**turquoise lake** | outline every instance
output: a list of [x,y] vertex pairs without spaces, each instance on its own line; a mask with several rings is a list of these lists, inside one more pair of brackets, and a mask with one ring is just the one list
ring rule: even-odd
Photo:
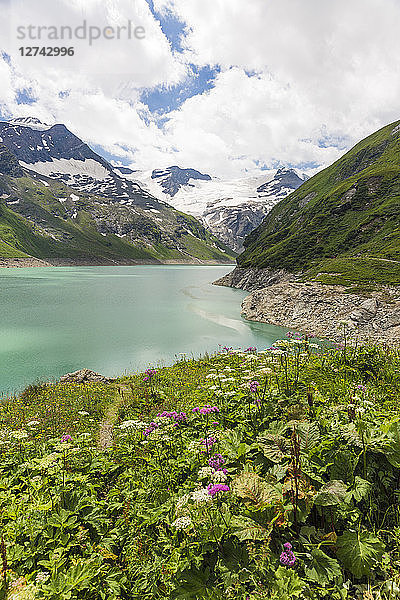
[[152,366],[172,364],[182,353],[196,357],[205,352],[216,352],[222,346],[267,348],[277,339],[285,336],[286,329],[246,321],[240,315],[240,305],[247,292],[210,285],[213,281],[231,270],[231,266],[155,266],[81,267],[56,267],[13,269],[0,269],[0,395],[5,395],[22,389],[30,383],[53,380],[66,373],[85,367],[109,376],[133,372]]

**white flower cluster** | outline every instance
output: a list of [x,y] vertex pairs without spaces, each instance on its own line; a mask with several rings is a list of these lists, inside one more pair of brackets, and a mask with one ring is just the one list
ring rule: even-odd
[[212,476],[214,472],[214,470],[212,467],[208,466],[203,466],[205,467],[201,467],[198,474],[199,479],[202,479],[207,478]]
[[27,426],[32,427],[34,427],[40,424],[40,422],[36,420],[33,420],[29,422],[28,421]]
[[200,503],[205,502],[209,502],[211,501],[211,497],[208,492],[209,491],[205,488],[201,488],[197,490],[196,490],[191,493],[191,499],[196,502]]
[[14,439],[20,440],[28,438],[28,433],[24,430],[18,430],[14,431],[11,431],[10,434]]
[[125,421],[119,425],[119,428],[123,430],[128,429],[132,429],[140,431],[145,429],[149,426],[145,422],[137,420],[129,420]]
[[193,453],[197,452],[201,449],[202,445],[201,446],[200,440],[195,440],[193,441],[192,441],[188,444],[187,449],[188,451]]
[[214,483],[224,483],[226,482],[228,478],[226,474],[221,470],[217,470],[212,473],[211,478]]
[[184,516],[176,519],[172,524],[172,526],[176,528],[178,530],[182,530],[186,529],[192,525],[192,521],[191,521],[190,517]]

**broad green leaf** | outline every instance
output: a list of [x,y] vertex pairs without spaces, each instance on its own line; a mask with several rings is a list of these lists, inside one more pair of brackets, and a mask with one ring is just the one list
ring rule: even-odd
[[251,502],[255,505],[264,504],[268,504],[280,499],[280,495],[275,488],[260,477],[257,473],[249,471],[244,471],[232,481],[232,490],[235,495],[243,499]]
[[308,453],[310,450],[318,445],[320,441],[320,432],[318,424],[315,422],[311,423],[309,422],[305,422],[297,425],[296,430],[300,440],[300,445],[301,451]]
[[341,569],[337,560],[330,557],[321,550],[317,548],[314,548],[311,553],[312,559],[308,566],[306,567],[305,572],[306,576],[312,581],[322,584],[327,584],[341,575]]
[[258,541],[264,540],[268,539],[272,529],[272,526],[269,526],[268,529],[264,527],[258,523],[249,518],[245,517],[234,517],[231,522],[231,525],[233,529],[233,534],[241,541],[249,540]]
[[300,596],[304,588],[304,584],[300,578],[294,570],[279,566],[275,573],[275,581],[273,585],[273,590],[276,595],[272,597],[282,600],[291,600]]
[[342,503],[345,497],[347,489],[346,485],[343,481],[339,480],[332,480],[323,485],[316,496],[314,501],[316,505],[321,506],[333,506]]
[[372,486],[371,483],[356,475],[354,483],[349,493],[353,497],[356,502],[358,502],[369,495]]
[[284,437],[279,435],[267,434],[258,437],[257,440],[258,444],[262,451],[265,457],[275,463],[279,463],[286,457],[290,454],[290,441]]
[[370,533],[366,532],[356,532],[348,531],[337,538],[337,556],[347,570],[348,570],[357,578],[370,575],[373,567],[377,565],[382,558],[385,549],[384,545],[377,537]]
[[336,452],[333,460],[334,460],[333,464],[330,469],[330,475],[332,479],[337,479],[342,480],[350,484],[353,480],[354,471],[356,466],[359,459],[358,455],[353,453],[349,447],[343,448]]

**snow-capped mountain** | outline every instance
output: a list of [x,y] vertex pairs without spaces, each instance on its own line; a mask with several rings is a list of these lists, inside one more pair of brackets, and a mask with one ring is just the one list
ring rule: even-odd
[[34,118],[18,118],[8,122],[0,122],[0,142],[7,146],[17,157],[22,167],[59,181],[82,192],[108,196],[120,201],[133,197],[140,201],[143,196],[150,197],[148,193],[143,191],[138,184],[126,180],[117,175],[109,163],[92,150],[79,138],[68,130],[63,124],[47,125]]
[[259,176],[245,177],[227,181],[205,175],[192,169],[179,169],[179,167],[171,167],[162,171],[130,171],[125,167],[123,176],[138,183],[151,194],[167,202],[177,209],[201,219],[205,226],[228,246],[237,252],[242,251],[244,238],[260,224],[273,206],[297,188],[307,179],[306,175],[299,174],[293,169],[282,168],[277,171],[266,171]]
[[[9,174],[17,178],[23,175],[22,168],[30,181],[29,190],[42,186],[48,189],[48,193],[37,192],[38,197],[33,193],[32,202],[27,208],[22,198],[7,196],[4,203],[37,227],[43,229],[36,206],[37,202],[45,202],[41,209],[47,210],[50,202],[54,215],[60,214],[76,223],[82,218],[82,227],[91,226],[102,236],[114,235],[136,248],[141,254],[164,260],[192,260],[198,257],[205,260],[228,261],[232,259],[233,254],[197,220],[176,210],[162,198],[157,198],[141,187],[139,183],[117,172],[108,161],[101,157],[62,124],[48,125],[34,118],[22,118],[7,122],[0,122],[0,166],[4,175]],[[50,228],[44,235],[55,235]]]

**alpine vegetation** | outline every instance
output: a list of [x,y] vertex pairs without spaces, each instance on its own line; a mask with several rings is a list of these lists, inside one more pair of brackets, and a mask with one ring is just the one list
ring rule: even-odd
[[219,354],[195,360],[182,359],[170,368],[150,365],[146,372],[103,383],[65,383],[31,386],[18,398],[4,398],[0,407],[1,431],[1,541],[2,597],[12,600],[39,598],[81,600],[198,600],[393,599],[400,593],[400,517],[398,508],[400,463],[400,430],[398,410],[400,356],[398,350],[372,345],[357,346],[348,336],[345,344],[321,346],[294,334],[265,350],[223,348]]

